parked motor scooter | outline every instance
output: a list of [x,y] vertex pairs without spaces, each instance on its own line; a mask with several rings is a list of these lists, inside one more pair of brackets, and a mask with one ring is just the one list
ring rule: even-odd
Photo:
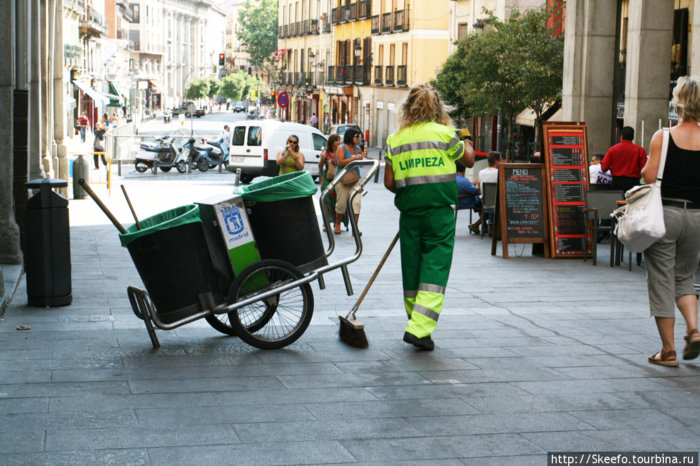
[[210,168],[214,168],[221,163],[225,167],[228,165],[229,153],[221,139],[217,140],[212,140],[204,141],[203,143],[194,145],[194,150],[198,153],[198,157],[195,163],[198,169],[203,172],[207,171]]
[[157,139],[155,143],[142,143],[139,147],[139,152],[135,159],[135,169],[140,173],[144,173],[148,168],[152,169],[154,173],[159,168],[164,172],[169,172],[173,166],[181,173],[186,173],[186,161],[181,156],[181,151],[172,145],[172,138],[165,136]]

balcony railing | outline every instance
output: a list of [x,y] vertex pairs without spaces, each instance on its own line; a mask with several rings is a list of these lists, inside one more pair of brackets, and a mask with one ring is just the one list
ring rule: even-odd
[[349,16],[348,21],[353,21],[358,19],[358,4],[359,3],[355,2],[349,6]]
[[311,20],[310,27],[311,31],[309,32],[314,35],[318,35],[320,32],[320,25],[318,21],[319,20]]
[[340,21],[340,9],[338,8],[332,8],[331,13],[331,17],[330,17],[332,25],[338,24]]
[[76,14],[81,15],[85,14],[85,10],[84,1],[82,0],[65,0],[63,4],[65,8],[72,9]]
[[397,86],[406,86],[407,84],[407,65],[399,65],[401,66],[397,66],[397,71],[396,80]]
[[285,38],[289,36],[289,25],[285,24],[283,27],[283,31],[282,36],[283,37]]
[[382,86],[383,84],[383,67],[380,65],[378,65],[374,67],[374,84],[377,86]]
[[330,33],[331,31],[331,26],[330,19],[329,21],[328,19],[324,21],[324,25],[323,32],[326,33]]
[[280,25],[278,27],[278,38],[283,38],[283,27],[284,26]]
[[340,83],[349,84],[353,84],[353,66],[342,65],[338,67],[338,75],[336,81]]
[[393,31],[396,32],[408,31],[409,27],[408,20],[408,10],[396,10],[394,13],[394,20]]
[[317,86],[321,86],[325,85],[325,74],[321,72],[317,72],[315,75],[314,79],[316,87]]
[[391,27],[392,13],[390,12],[388,13],[383,13],[382,16],[381,32],[383,33],[387,33],[391,32]]
[[327,83],[330,84],[336,84],[335,67],[333,66],[328,66],[327,77]]
[[393,86],[394,84],[394,66],[392,65],[388,65],[390,66],[386,66],[385,73],[385,85],[388,86]]
[[371,33],[374,34],[379,34],[380,32],[380,19],[378,15],[375,15],[371,17]]
[[309,34],[310,32],[310,20],[307,19],[302,22],[302,34]]
[[371,10],[371,0],[360,0],[359,3],[359,19],[366,19],[369,17]]

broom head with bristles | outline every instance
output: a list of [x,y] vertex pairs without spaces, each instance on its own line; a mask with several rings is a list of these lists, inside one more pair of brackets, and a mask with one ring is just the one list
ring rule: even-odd
[[369,344],[364,329],[364,324],[353,318],[345,317],[339,316],[340,321],[339,336],[340,340],[353,347],[360,348],[368,348]]

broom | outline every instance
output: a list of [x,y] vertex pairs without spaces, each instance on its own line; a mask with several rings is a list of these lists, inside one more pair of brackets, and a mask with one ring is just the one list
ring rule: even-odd
[[360,305],[373,283],[395,245],[399,238],[398,231],[370,279],[357,301],[351,310],[345,317],[339,316],[340,321],[339,336],[340,340],[351,346],[359,348],[367,348],[369,345],[364,329],[364,325],[356,319],[356,313]]

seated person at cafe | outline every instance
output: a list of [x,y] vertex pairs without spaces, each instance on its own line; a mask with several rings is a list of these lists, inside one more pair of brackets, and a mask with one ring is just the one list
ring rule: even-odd
[[490,151],[487,157],[488,167],[484,169],[479,173],[479,177],[478,181],[480,190],[480,192],[483,192],[483,183],[487,182],[492,183],[498,183],[498,164],[502,162],[502,153],[494,151]]
[[591,158],[589,169],[589,180],[590,184],[608,184],[612,183],[612,178],[610,170],[604,172],[601,167],[601,162],[603,158],[603,154],[594,154]]
[[[482,203],[479,196],[480,192],[479,187],[473,184],[464,176],[466,168],[459,160],[455,162],[456,166],[456,180],[458,191],[458,200],[457,209],[472,209],[477,212],[481,212]],[[470,233],[479,235],[480,231],[479,228],[481,221],[481,217],[477,221],[468,226]]]

